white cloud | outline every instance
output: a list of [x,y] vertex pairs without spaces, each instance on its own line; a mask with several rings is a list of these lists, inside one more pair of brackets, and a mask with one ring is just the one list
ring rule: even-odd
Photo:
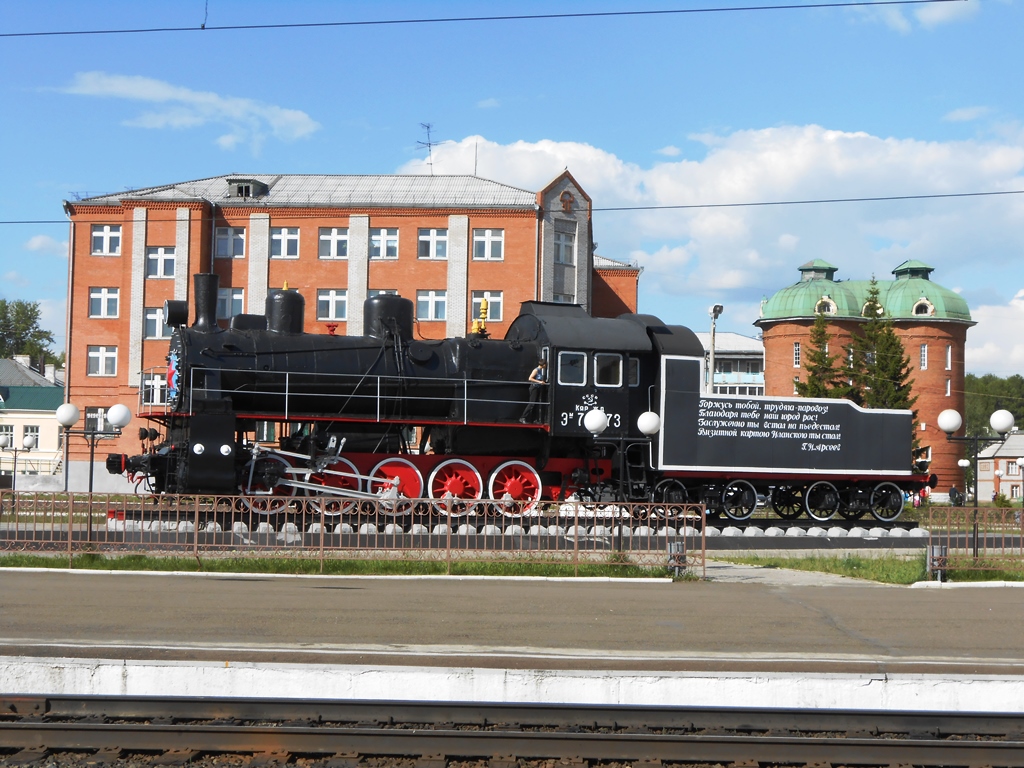
[[919,7],[913,12],[917,19],[922,26],[929,29],[942,24],[960,21],[974,17],[979,10],[980,2],[973,1],[971,2],[953,2],[935,3]]
[[14,286],[19,287],[29,286],[30,282],[24,275],[16,271],[9,271],[3,275],[2,279],[5,286],[10,287]]
[[61,242],[50,236],[46,235],[35,235],[25,243],[24,248],[28,251],[63,257],[67,258],[68,250],[68,241]]
[[498,99],[492,97],[477,102],[476,106],[481,109],[491,109],[499,107],[500,103]]
[[670,157],[674,157],[681,154],[681,150],[677,147],[673,145],[669,145],[657,150],[656,149],[656,153]]
[[227,150],[247,142],[256,152],[269,135],[282,141],[292,141],[308,136],[322,127],[305,112],[281,107],[246,98],[224,96],[211,92],[197,91],[147,77],[109,74],[104,72],[78,72],[71,83],[63,92],[78,95],[106,98],[116,98],[160,105],[124,122],[125,125],[154,129],[168,128],[181,130],[208,125],[227,126],[227,133],[217,139],[217,144]]
[[38,301],[40,316],[39,325],[45,330],[49,331],[53,334],[55,342],[53,346],[54,351],[58,353],[65,348],[65,334],[66,300],[43,299]]
[[972,308],[972,317],[978,324],[968,332],[968,347],[966,353],[966,364],[969,371],[979,373],[990,372],[1003,377],[1019,373],[1024,367],[1024,288],[1005,305],[985,305]]
[[[594,234],[604,256],[638,260],[645,270],[640,280],[641,309],[677,323],[704,322],[692,312],[712,300],[728,304],[730,330],[750,334],[761,298],[797,281],[797,266],[818,257],[837,265],[839,279],[891,278],[891,270],[906,259],[919,259],[936,268],[933,278],[941,285],[961,285],[978,305],[998,305],[1011,283],[1024,249],[1024,195],[935,200],[669,209],[676,206],[1019,190],[1024,189],[1024,130],[993,139],[943,142],[880,137],[864,132],[845,132],[811,125],[777,127],[701,137],[706,149],[704,158],[654,162],[650,168],[627,162],[602,149],[583,143],[545,140],[501,145],[475,135],[434,149],[434,173],[473,173],[474,147],[479,146],[479,175],[526,189],[539,190],[567,167],[595,201]],[[429,173],[424,159],[416,159],[398,170],[407,173]],[[653,210],[601,211],[626,206],[651,206]],[[981,336],[978,326],[970,331],[969,344]]]
[[955,109],[943,116],[943,120],[949,122],[967,122],[979,119],[987,115],[990,111],[989,107],[978,106]]

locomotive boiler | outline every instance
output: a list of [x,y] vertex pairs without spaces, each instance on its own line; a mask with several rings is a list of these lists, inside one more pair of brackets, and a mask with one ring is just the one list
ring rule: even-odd
[[[140,413],[153,424],[143,431],[144,451],[137,455],[110,454],[107,469],[128,474],[156,493],[238,494],[255,510],[273,514],[305,499],[319,499],[331,513],[342,513],[361,499],[387,499],[395,513],[412,511],[418,499],[515,514],[570,497],[593,502],[705,503],[710,510],[742,521],[766,498],[780,516],[827,519],[837,514],[893,519],[902,510],[904,493],[919,489],[928,481],[911,463],[912,414],[902,411],[867,411],[847,401],[705,395],[704,349],[693,332],[642,313],[595,319],[576,305],[526,301],[503,340],[489,338],[485,331],[445,340],[416,339],[412,301],[392,294],[368,298],[363,307],[365,336],[303,333],[304,298],[294,290],[271,290],[264,315],[237,315],[222,329],[216,320],[217,275],[195,275],[195,320],[190,327],[185,302],[167,302],[164,316],[174,330],[169,348],[166,403]],[[539,424],[519,423],[528,399],[528,376],[539,360],[548,361],[549,381]]]

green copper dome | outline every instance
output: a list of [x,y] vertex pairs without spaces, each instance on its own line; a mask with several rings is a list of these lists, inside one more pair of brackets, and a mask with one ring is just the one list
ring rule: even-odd
[[[837,317],[860,318],[871,285],[869,280],[834,281],[837,267],[819,259],[800,266],[801,279],[798,283],[782,289],[762,303],[760,321],[799,317],[811,317],[820,312]],[[955,321],[972,323],[968,306],[965,300],[954,292],[931,281],[929,275],[935,269],[919,261],[909,260],[894,269],[895,281],[878,281],[879,301],[886,316],[896,319],[925,319]]]

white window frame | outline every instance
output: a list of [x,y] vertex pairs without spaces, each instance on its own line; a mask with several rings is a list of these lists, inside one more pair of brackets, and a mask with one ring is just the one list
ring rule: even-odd
[[[594,364],[594,384],[597,387],[610,388],[621,388],[623,381],[623,362],[622,355],[617,353],[605,353],[595,353],[593,362]],[[598,380],[598,372],[599,368],[598,359],[604,357],[616,358],[618,363],[618,374],[616,383],[600,383]]]
[[[347,289],[317,289],[316,317],[317,321],[347,321]],[[321,312],[322,303],[327,308],[326,314]]]
[[[115,287],[90,287],[89,292],[89,318],[114,319],[119,318],[119,288]],[[99,302],[98,311],[93,312],[93,301]]]
[[928,366],[928,344],[920,344],[920,353],[919,370],[927,370]]
[[173,279],[175,275],[175,246],[162,246],[160,247],[146,247],[146,279]]
[[[586,386],[588,378],[588,360],[589,356],[584,352],[570,351],[560,351],[558,354],[558,369],[557,373],[559,385],[568,386]],[[562,371],[563,369],[562,362],[565,356],[581,357],[582,361],[582,382],[567,382],[562,380]]]
[[241,259],[245,257],[245,227],[217,227],[215,233],[215,239],[214,258],[219,259]]
[[575,245],[576,235],[573,233],[561,232],[554,232],[554,264],[571,265],[575,265]]
[[793,368],[801,368],[801,342],[793,342]]
[[554,303],[571,304],[575,304],[575,295],[573,294],[554,293],[552,296],[552,300]]
[[141,404],[162,406],[167,404],[167,387],[166,378],[163,374],[151,373],[143,373],[140,389],[141,389]]
[[471,296],[471,320],[475,320],[479,319],[482,300],[486,298],[488,302],[488,311],[486,319],[487,322],[501,322],[503,315],[503,291],[472,291]]
[[117,375],[117,346],[103,345],[87,346],[87,376],[104,377],[112,377]]
[[[446,321],[447,290],[417,290],[416,295],[416,320],[421,321]],[[421,312],[421,305],[425,306],[427,312]]]
[[273,227],[271,230],[270,259],[299,259],[299,251],[300,231],[298,227]]
[[349,227],[321,227],[318,231],[318,258],[324,260],[344,260],[348,258]]
[[[91,230],[90,251],[92,255],[105,256],[119,256],[121,252],[121,235],[122,229],[121,225],[92,225]],[[98,240],[101,248],[96,247]]]
[[946,346],[946,351],[945,370],[952,370],[952,352],[953,348],[951,344]]
[[494,228],[473,229],[473,260],[486,261],[504,261],[504,229]]
[[[170,338],[173,330],[165,323],[163,311],[163,307],[148,307],[144,309],[144,319],[143,338],[149,340],[157,340]],[[152,335],[149,332],[151,322],[156,333]]]
[[[218,288],[217,305],[217,320],[227,320],[237,315],[244,313],[244,288],[227,287],[229,288]],[[238,311],[233,311],[237,305]]]
[[419,228],[418,233],[418,241],[417,258],[427,260],[447,260],[448,228]]
[[369,260],[397,260],[399,255],[399,228],[375,228],[370,230],[370,237]]
[[951,397],[951,379],[948,378],[946,379],[945,394],[946,397]]

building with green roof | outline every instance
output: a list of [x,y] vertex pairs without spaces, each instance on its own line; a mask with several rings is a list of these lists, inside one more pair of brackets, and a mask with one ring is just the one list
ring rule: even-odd
[[[891,271],[895,279],[876,281],[883,315],[890,319],[911,361],[913,390],[917,396],[918,438],[923,457],[930,460],[930,471],[939,476],[938,492],[946,493],[953,484],[962,488],[963,480],[957,461],[960,457],[959,445],[948,442],[936,423],[937,415],[948,407],[964,413],[964,357],[967,329],[974,324],[966,301],[954,291],[931,281],[934,268],[918,260],[907,260]],[[800,280],[764,299],[756,325],[761,329],[765,348],[765,394],[789,397],[795,393],[795,383],[806,378],[805,362],[810,343],[810,330],[818,313],[829,317],[833,349],[845,349],[866,319],[864,313],[872,280],[836,280],[837,267],[821,259],[816,259],[799,266]]]

